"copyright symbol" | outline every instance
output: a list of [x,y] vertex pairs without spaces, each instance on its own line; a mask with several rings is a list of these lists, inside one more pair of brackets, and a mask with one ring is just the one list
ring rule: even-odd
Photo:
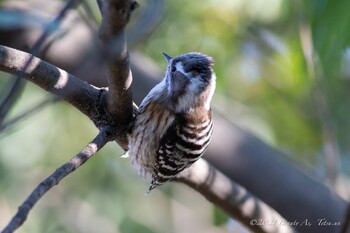
[[250,221],[250,225],[254,225],[253,226],[257,224],[257,220],[255,219],[254,219]]

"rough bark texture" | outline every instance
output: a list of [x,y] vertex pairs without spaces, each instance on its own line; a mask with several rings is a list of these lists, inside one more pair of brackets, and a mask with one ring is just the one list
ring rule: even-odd
[[248,228],[257,233],[270,232],[281,232],[285,233],[290,232],[297,232],[296,230],[285,224],[283,224],[289,222],[273,209],[272,209],[265,203],[257,198],[241,186],[227,178],[225,175],[216,169],[206,161],[204,159],[200,159],[189,169],[180,174],[178,180],[193,188],[199,192],[212,203],[220,207],[232,217],[237,220]]
[[[84,82],[63,70],[56,67],[29,54],[8,47],[0,46],[0,68],[1,70],[9,73],[18,74],[47,91],[52,93],[60,97],[78,109],[87,116],[92,116],[97,115],[96,109],[99,104],[100,93],[104,90],[92,86]],[[29,59],[32,59],[24,73],[21,69],[22,67]]]
[[109,112],[118,126],[120,134],[125,136],[117,137],[118,144],[122,146],[123,149],[127,150],[127,145],[128,143],[126,135],[129,124],[132,120],[133,115],[132,94],[132,90],[131,86],[132,82],[132,76],[129,64],[129,57],[125,32],[125,27],[130,18],[131,12],[137,7],[137,3],[134,1],[125,0],[121,1],[117,0],[112,0],[108,1],[98,1],[101,12],[103,16],[99,32],[100,37],[103,43],[103,51],[105,56],[107,56],[107,71],[108,85],[109,89],[107,99]]

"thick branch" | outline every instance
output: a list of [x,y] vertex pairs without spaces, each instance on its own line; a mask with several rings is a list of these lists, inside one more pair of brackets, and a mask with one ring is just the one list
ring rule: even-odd
[[297,232],[288,226],[288,221],[266,204],[247,191],[247,190],[238,184],[232,181],[202,158],[200,159],[188,169],[181,173],[178,179],[180,181],[194,189],[200,193],[211,202],[225,211],[233,218],[239,221],[254,232],[260,233],[279,232]]
[[90,158],[109,141],[113,140],[113,138],[110,138],[111,132],[107,131],[110,129],[102,129],[93,141],[88,144],[84,149],[75,156],[68,162],[59,168],[52,174],[37,186],[22,204],[18,209],[18,211],[7,226],[1,233],[11,233],[13,232],[24,223],[30,211],[37,202],[44,194],[54,186],[58,184],[62,179],[74,171],[86,162]]
[[[68,73],[65,71],[58,68],[27,53],[15,49],[0,45],[0,70],[13,74],[20,73],[22,77],[41,87],[45,90],[54,94],[64,99],[86,115],[92,119],[97,115],[95,106],[97,106],[100,96],[100,89],[92,86]],[[26,70],[22,72],[21,68],[30,58],[31,60]]]
[[[129,20],[131,13],[137,5],[136,1],[124,0],[106,0],[104,1],[98,1],[103,18],[99,33],[104,45],[104,50],[107,57],[107,65],[108,71],[107,75],[109,83],[108,85],[109,89],[107,101],[110,113],[118,124],[121,132],[126,132],[129,124],[132,120],[133,113],[132,100],[132,92],[131,88],[132,80],[132,75],[129,66],[129,57],[125,33],[125,27]],[[126,150],[128,141],[126,137],[118,137],[117,142]]]

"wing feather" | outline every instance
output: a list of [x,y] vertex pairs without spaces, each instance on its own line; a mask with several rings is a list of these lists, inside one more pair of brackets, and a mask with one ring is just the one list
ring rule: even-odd
[[149,192],[156,187],[172,179],[182,171],[191,165],[201,157],[210,142],[213,128],[213,124],[211,118],[211,114],[208,118],[200,123],[195,124],[189,119],[177,117],[161,139],[160,146],[156,153],[157,162],[154,168],[151,185],[148,191]]

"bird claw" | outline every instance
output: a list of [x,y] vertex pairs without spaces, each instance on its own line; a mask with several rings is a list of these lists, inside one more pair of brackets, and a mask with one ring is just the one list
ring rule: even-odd
[[146,192],[145,195],[147,195],[155,188],[156,188],[157,185],[155,184],[151,184],[149,188]]

